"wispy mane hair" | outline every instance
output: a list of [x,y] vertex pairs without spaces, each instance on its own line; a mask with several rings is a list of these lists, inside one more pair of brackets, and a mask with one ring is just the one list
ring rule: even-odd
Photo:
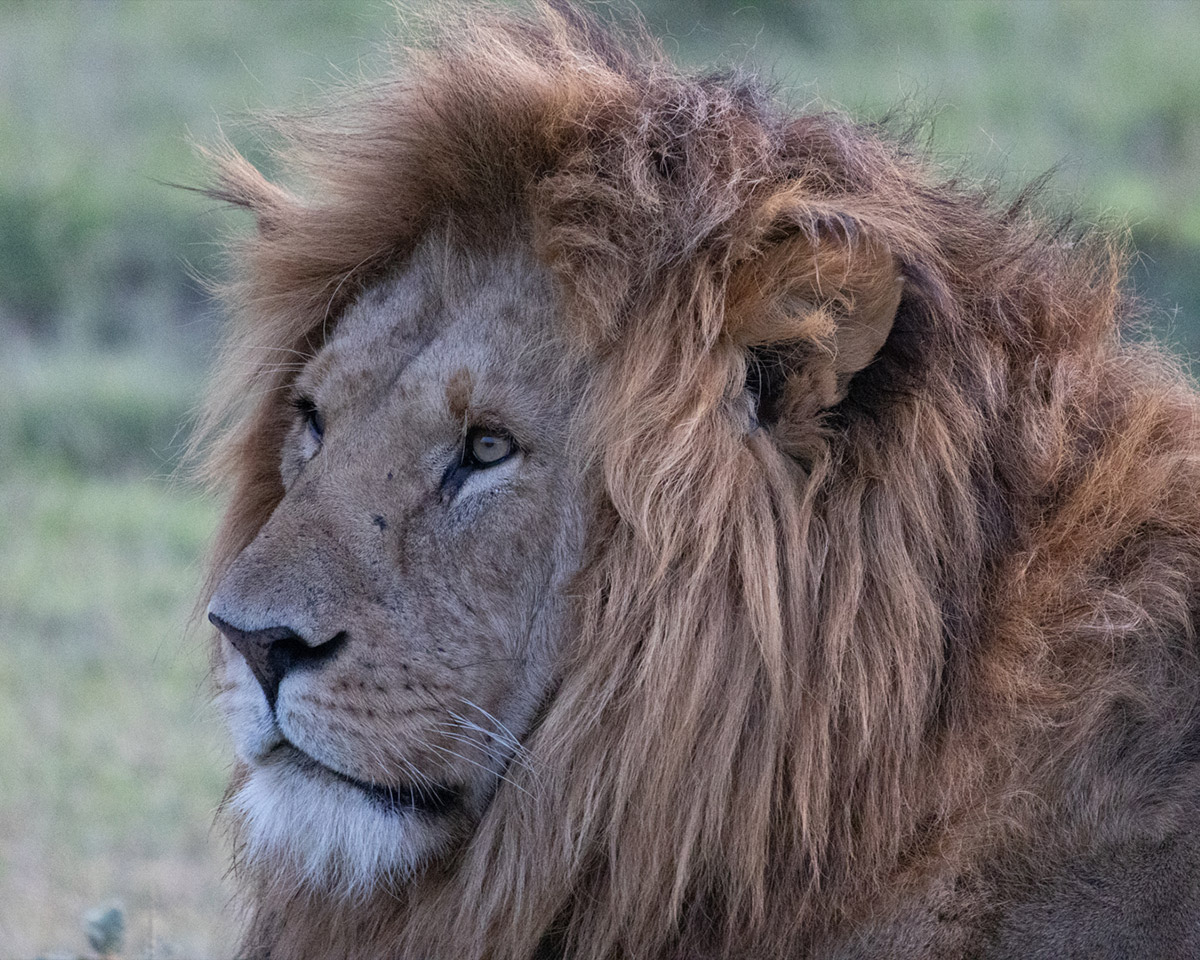
[[[278,504],[284,388],[354,298],[448,217],[469,225],[482,244],[520,229],[558,279],[573,347],[593,360],[580,427],[595,465],[587,561],[574,588],[579,633],[566,639],[554,692],[526,745],[537,780],[515,767],[464,849],[417,881],[352,908],[297,898],[282,872],[246,870],[253,916],[245,950],[252,955],[530,958],[541,943],[577,958],[804,955],[804,944],[878,895],[886,878],[936,845],[948,859],[1022,836],[1069,749],[1090,741],[1113,694],[1105,660],[1132,637],[1166,638],[1190,631],[1196,565],[1196,404],[1173,370],[1154,353],[1120,343],[1122,253],[1107,240],[1041,223],[1024,196],[1004,208],[983,191],[951,182],[878,129],[831,114],[797,115],[740,75],[684,76],[635,25],[618,32],[561,5],[538,6],[523,15],[476,8],[422,46],[399,53],[390,75],[338,95],[336,110],[281,125],[284,188],[268,182],[229,146],[217,149],[218,197],[253,210],[259,229],[232,248],[236,274],[225,294],[238,320],[206,423],[217,438],[210,471],[232,494],[212,564],[214,582]],[[886,296],[893,281],[902,285],[888,337],[871,361],[847,375],[839,329]],[[1148,524],[1164,533],[1152,546],[1129,539]]]

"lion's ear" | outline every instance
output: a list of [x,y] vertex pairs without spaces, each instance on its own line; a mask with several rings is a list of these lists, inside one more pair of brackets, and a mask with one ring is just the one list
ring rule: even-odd
[[[905,286],[899,262],[887,244],[859,222],[845,216],[814,218],[780,217],[777,213],[754,251],[731,275],[726,316],[726,333],[749,353],[753,377],[764,356],[790,358],[789,366],[823,367],[826,374],[821,406],[831,406],[844,397],[854,376],[870,364],[883,348],[892,329]],[[771,381],[782,391],[792,370],[778,369]],[[759,393],[759,401],[778,401]]]
[[839,376],[848,378],[871,363],[885,344],[893,326],[904,288],[903,280],[898,271],[893,275],[880,277],[879,288],[858,295],[854,310],[835,324],[834,342],[835,346],[834,369]]

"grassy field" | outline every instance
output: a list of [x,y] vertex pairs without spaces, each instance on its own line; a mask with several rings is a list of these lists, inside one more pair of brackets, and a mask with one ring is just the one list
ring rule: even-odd
[[86,478],[28,465],[1,475],[0,632],[7,640],[0,670],[0,751],[5,769],[0,784],[0,822],[21,825],[5,831],[0,872],[0,940],[7,956],[74,944],[65,935],[85,909],[117,896],[145,928],[131,930],[131,943],[149,946],[152,929],[193,956],[221,955],[224,902],[219,855],[209,827],[222,787],[222,738],[206,699],[204,656],[197,637],[184,632],[197,581],[196,559],[215,519],[214,505],[152,479]]
[[[199,578],[198,559],[215,522],[216,505],[169,477],[169,453],[170,410],[189,377],[127,359],[110,365],[59,356],[0,368],[8,388],[0,402],[1,444],[7,455],[0,464],[0,635],[5,638],[0,681],[0,957],[33,956],[39,951],[83,947],[79,918],[85,910],[117,897],[130,912],[129,955],[138,957],[154,943],[170,943],[180,956],[223,956],[230,951],[222,859],[209,825],[224,784],[224,739],[208,702],[202,631],[186,629]],[[130,455],[130,437],[141,444],[142,458]]]
[[[79,920],[84,911],[116,898],[127,910],[126,957],[228,957],[236,927],[222,878],[226,855],[210,824],[225,778],[229,750],[206,693],[205,629],[189,626],[203,549],[220,507],[173,476],[190,412],[201,394],[219,322],[190,271],[217,273],[216,240],[234,222],[197,196],[162,184],[204,180],[190,141],[208,141],[223,127],[252,158],[270,167],[269,151],[238,122],[255,109],[295,109],[332,80],[377,70],[384,34],[404,29],[386,0],[116,0],[103,4],[26,2],[0,4],[0,426],[0,829],[0,960],[86,948]],[[1092,0],[908,2],[646,0],[637,4],[673,54],[687,64],[742,63],[774,78],[783,98],[817,108],[833,103],[869,119],[897,104],[931,119],[931,145],[951,169],[1003,178],[1009,189],[1057,164],[1055,201],[1129,232],[1140,253],[1132,282],[1158,304],[1157,333],[1187,351],[1200,354],[1200,70],[1200,6],[1188,0],[1149,0],[1136,6]]]

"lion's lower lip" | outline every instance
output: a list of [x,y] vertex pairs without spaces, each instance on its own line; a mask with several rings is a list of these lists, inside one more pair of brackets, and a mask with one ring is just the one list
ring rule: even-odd
[[455,787],[440,784],[420,785],[412,784],[384,785],[363,781],[330,768],[288,742],[276,748],[273,753],[286,752],[288,761],[295,764],[356,788],[370,800],[392,814],[410,813],[414,812],[435,816],[445,815],[454,811],[462,802],[462,791]]
[[392,814],[414,811],[431,815],[444,815],[453,811],[461,803],[461,792],[455,788],[443,785],[421,786],[410,784],[398,786],[384,786],[363,782],[331,771],[336,778],[358,788],[370,799]]

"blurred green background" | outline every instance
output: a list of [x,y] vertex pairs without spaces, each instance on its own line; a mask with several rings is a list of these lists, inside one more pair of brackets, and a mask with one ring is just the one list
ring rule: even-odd
[[[331,80],[379,71],[381,40],[402,23],[383,0],[337,3],[296,0],[7,0],[0,10],[0,553],[0,958],[84,948],[78,919],[85,909],[115,898],[128,910],[127,956],[228,956],[235,924],[222,878],[225,854],[210,822],[225,780],[227,750],[206,694],[205,630],[187,628],[204,546],[219,506],[171,476],[219,334],[219,315],[190,275],[219,273],[218,237],[247,225],[198,196],[163,186],[160,181],[200,183],[206,175],[189,142],[212,140],[220,126],[257,157],[245,118],[255,110],[299,108]],[[1002,180],[1013,193],[1022,182],[1056,166],[1051,203],[1129,233],[1139,253],[1129,282],[1152,303],[1155,333],[1186,355],[1200,349],[1200,8],[1193,0],[947,0],[941,3],[645,1],[640,8],[673,55],[686,64],[741,63],[768,75],[797,106],[836,107],[872,119],[896,107],[929,120],[933,149],[949,169]]]

